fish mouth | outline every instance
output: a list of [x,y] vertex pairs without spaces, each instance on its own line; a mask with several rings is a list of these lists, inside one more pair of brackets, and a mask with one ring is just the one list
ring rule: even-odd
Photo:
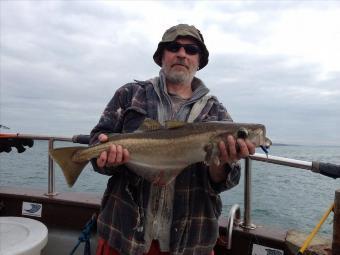
[[272,142],[269,138],[265,137],[265,145],[268,149],[272,144]]

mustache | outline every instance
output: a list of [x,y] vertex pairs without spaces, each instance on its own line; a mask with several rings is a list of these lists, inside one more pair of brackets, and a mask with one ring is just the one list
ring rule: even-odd
[[190,68],[186,65],[184,60],[180,59],[178,59],[174,64],[173,62],[172,66],[177,65],[181,65],[189,69]]

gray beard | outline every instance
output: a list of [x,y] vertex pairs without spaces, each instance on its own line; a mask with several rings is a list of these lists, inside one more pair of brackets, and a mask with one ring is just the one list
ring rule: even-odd
[[[166,80],[174,84],[183,84],[187,83],[191,84],[192,81],[196,73],[197,67],[192,67],[187,71],[189,72],[181,71],[171,70],[171,65],[168,66],[163,63],[162,68],[165,75]],[[180,59],[176,61],[179,64],[184,64],[184,61]]]
[[165,71],[165,76],[168,81],[174,84],[181,84],[186,82],[190,82],[190,84],[193,78],[193,75],[187,74],[189,73],[176,72],[172,72],[166,73]]

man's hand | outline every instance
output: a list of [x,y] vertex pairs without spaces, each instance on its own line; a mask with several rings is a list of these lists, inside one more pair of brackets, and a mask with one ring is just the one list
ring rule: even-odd
[[227,144],[221,140],[219,144],[220,156],[220,163],[223,164],[228,163],[230,164],[235,162],[241,159],[241,158],[245,158],[255,153],[255,145],[247,139],[242,139],[238,138],[236,141],[233,136],[229,135],[228,135],[227,140]]
[[212,164],[209,169],[211,178],[216,183],[220,182],[226,179],[226,174],[224,170],[224,165],[227,163],[231,165],[232,163],[236,162],[242,158],[245,158],[255,153],[255,145],[247,139],[239,139],[241,138],[235,139],[232,135],[228,135],[226,143],[222,141],[218,144],[220,152],[220,156],[219,158],[220,164],[218,165]]
[[[113,143],[107,151],[102,152],[97,159],[97,165],[99,168],[110,167],[117,164],[121,164],[126,163],[129,159],[129,155],[130,157],[128,150],[124,148],[120,145],[114,145]],[[104,134],[100,134],[98,138],[100,142],[107,142],[108,140],[108,136]]]

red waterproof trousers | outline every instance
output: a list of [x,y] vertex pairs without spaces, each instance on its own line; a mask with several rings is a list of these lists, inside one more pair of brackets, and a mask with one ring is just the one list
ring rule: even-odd
[[[107,241],[103,239],[99,239],[97,248],[96,255],[120,255],[117,251],[108,245]],[[171,253],[167,252],[161,252],[160,249],[159,244],[157,240],[153,240],[151,244],[151,245],[150,249],[148,253],[145,253],[145,255],[168,255]]]
[[[97,248],[96,255],[120,255],[116,250],[109,246],[106,240],[100,238],[98,241],[98,245]],[[161,252],[160,249],[159,244],[157,240],[153,240],[151,244],[150,250],[148,251],[149,252],[144,254],[147,255],[168,255],[171,253],[167,252]],[[210,255],[214,255],[214,254],[213,250]]]

